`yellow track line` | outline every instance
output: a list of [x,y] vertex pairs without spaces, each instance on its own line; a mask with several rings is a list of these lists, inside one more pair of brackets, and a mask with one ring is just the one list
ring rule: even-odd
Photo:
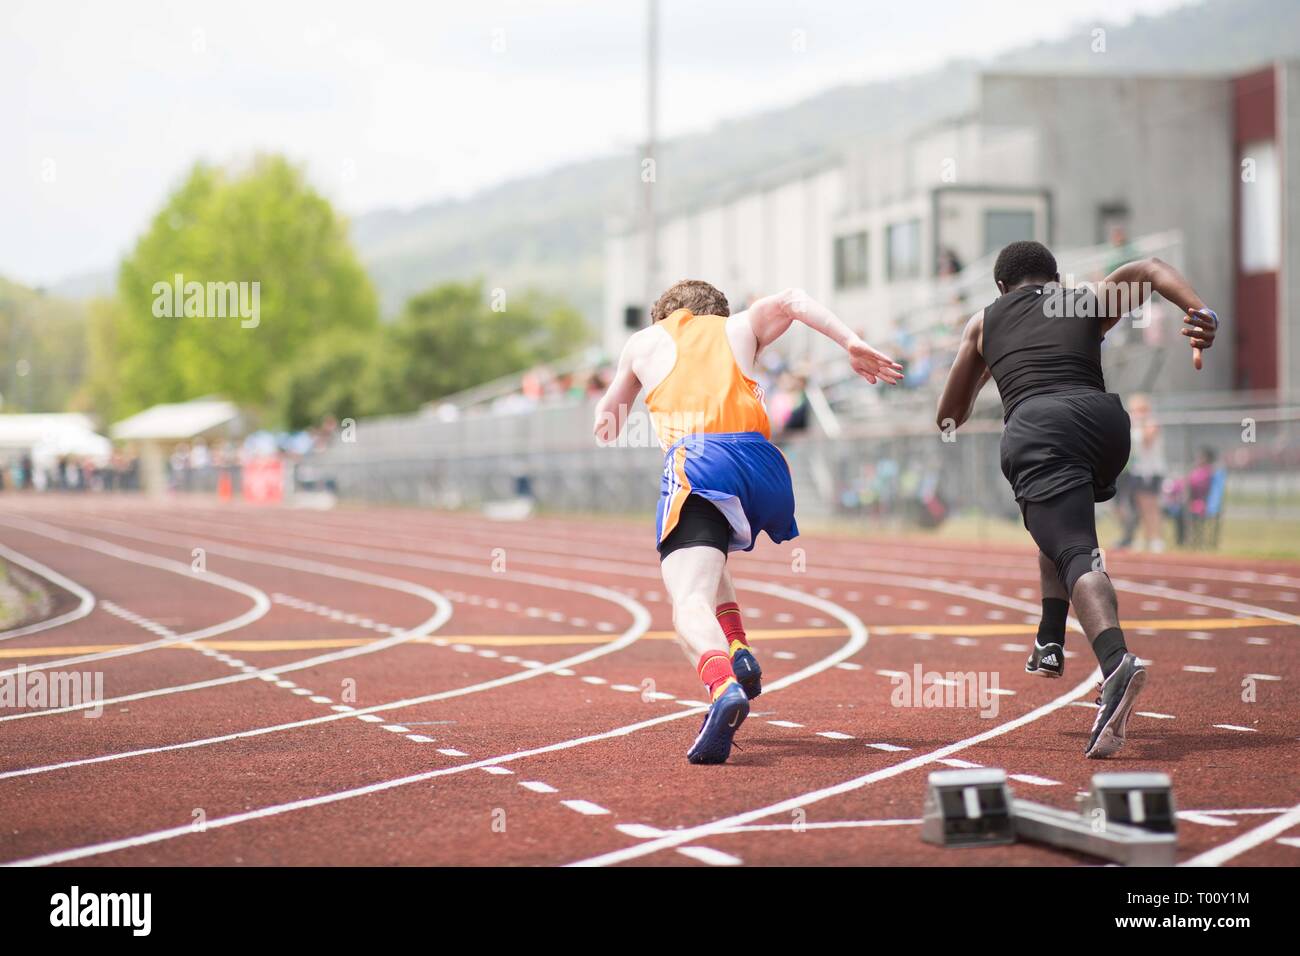
[[[209,640],[201,644],[181,643],[158,649],[165,650],[193,650],[201,647],[219,651],[243,653],[348,648],[373,643],[378,638],[320,638],[297,640]],[[592,634],[560,634],[556,635],[467,635],[442,637],[446,642],[489,647],[518,647],[610,643],[615,637]],[[1036,626],[1027,624],[992,624],[967,626],[944,624],[940,625],[888,625],[871,627],[872,634],[877,636],[922,634],[976,636],[1012,636],[1036,633]],[[1160,631],[1213,630],[1289,626],[1269,618],[1230,618],[1130,620],[1121,623],[1127,630],[1147,629]],[[16,659],[96,653],[134,647],[130,644],[83,645],[0,648],[0,659]],[[750,638],[759,641],[845,637],[848,631],[841,628],[813,628],[809,629],[757,629],[747,632]],[[672,640],[675,636],[673,631],[649,631],[641,640]],[[413,643],[432,644],[432,638],[417,638]]]

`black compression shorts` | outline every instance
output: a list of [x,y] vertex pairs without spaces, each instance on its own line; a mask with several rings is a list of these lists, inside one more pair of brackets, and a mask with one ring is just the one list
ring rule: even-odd
[[689,547],[704,546],[715,548],[727,555],[732,534],[730,524],[720,510],[709,501],[698,495],[690,494],[682,505],[676,526],[659,546],[660,561],[674,551]]

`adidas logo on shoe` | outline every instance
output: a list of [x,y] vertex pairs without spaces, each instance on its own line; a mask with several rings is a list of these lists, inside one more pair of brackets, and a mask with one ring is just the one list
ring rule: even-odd
[[1041,664],[1045,665],[1056,666],[1059,664],[1056,656],[1054,653],[1048,655],[1041,659]]

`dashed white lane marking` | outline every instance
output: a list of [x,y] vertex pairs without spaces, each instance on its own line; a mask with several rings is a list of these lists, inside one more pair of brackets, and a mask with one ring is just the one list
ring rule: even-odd
[[1244,676],[1255,680],[1270,681],[1282,681],[1282,676],[1255,673],[1251,673]]
[[1282,838],[1279,838],[1276,842],[1282,845],[1295,848],[1300,848],[1300,838],[1295,838],[1286,837]]
[[542,793],[557,793],[558,789],[540,781],[519,781],[520,786],[533,792]]
[[382,729],[389,732],[403,734],[410,734],[410,728],[396,724],[387,724],[383,725]]
[[616,830],[635,839],[653,839],[662,836],[666,831],[660,829],[649,825],[643,824],[633,823],[631,824],[620,824],[615,827]]
[[910,676],[907,672],[884,669],[874,671],[877,675],[891,678],[898,677],[906,678]]
[[797,655],[791,652],[785,651],[776,651],[771,654],[774,658],[782,660],[792,660],[796,659]]
[[910,751],[910,747],[881,742],[871,743],[866,745],[867,747],[887,752],[895,752]]
[[584,815],[605,815],[611,812],[607,809],[589,801],[577,799],[571,800],[562,800],[561,803],[565,806],[574,811]]
[[953,767],[963,769],[971,769],[982,768],[983,765],[958,758],[943,758],[937,762]]
[[1235,821],[1218,816],[1190,811],[1179,811],[1176,815],[1178,819],[1209,826],[1226,827],[1234,827],[1238,824]]
[[1256,728],[1247,727],[1229,724],[1213,724],[1215,728],[1241,732],[1257,732]]
[[953,637],[951,643],[958,646],[977,646],[980,642],[975,638],[960,636]]
[[406,739],[419,743],[429,743],[434,742],[434,739],[420,734],[409,734]]
[[841,662],[834,666],[840,669],[851,671],[857,671],[862,670],[862,665],[850,662]]
[[682,855],[706,864],[716,866],[734,866],[744,863],[740,858],[711,848],[699,846],[689,846],[687,847],[678,847],[677,852]]
[[455,757],[464,757],[469,755],[467,753],[451,748],[442,748],[436,751],[446,756]]
[[494,775],[513,775],[514,771],[508,768],[499,766],[489,766],[481,768],[486,773]]
[[1217,668],[1211,666],[1191,665],[1183,665],[1182,670],[1186,672],[1210,674],[1216,673]]
[[1246,638],[1246,643],[1251,645],[1260,646],[1265,646],[1271,644],[1271,639],[1264,637],[1251,636]]
[[1141,711],[1143,712],[1136,712],[1138,716],[1140,716],[1157,719],[1175,719],[1175,715],[1166,714],[1154,712]]
[[1211,632],[1199,631],[1191,631],[1186,634],[1187,639],[1202,641],[1208,641],[1213,639],[1213,635]]
[[846,740],[853,739],[852,735],[836,731],[821,731],[816,734],[829,739],[838,740]]
[[756,832],[800,832],[804,830],[825,830],[849,828],[867,828],[897,826],[916,826],[924,822],[919,818],[912,819],[901,818],[895,819],[806,822],[798,825],[792,824],[757,824],[732,826],[717,832],[726,834]]
[[1059,786],[1060,782],[1052,779],[1028,774],[1010,774],[1007,778],[1023,783],[1038,786]]
[[356,715],[356,719],[359,720],[370,723],[383,723],[384,718],[375,714],[363,713]]
[[800,728],[804,726],[803,724],[784,720],[769,720],[768,723],[775,726],[787,728]]
[[1019,653],[1024,653],[1029,651],[1029,646],[1025,644],[1009,643],[1000,644],[1000,649],[1005,651]]
[[636,693],[640,691],[640,688],[636,686],[625,684],[616,684],[610,685],[610,689],[618,692],[629,693]]
[[581,680],[586,683],[594,685],[602,685],[607,683],[606,679],[593,675],[582,676]]

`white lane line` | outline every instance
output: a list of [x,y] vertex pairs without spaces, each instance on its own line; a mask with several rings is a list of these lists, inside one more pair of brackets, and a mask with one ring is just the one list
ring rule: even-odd
[[867,744],[866,746],[875,749],[886,752],[902,752],[911,750],[910,747],[881,742]]
[[1300,804],[1291,808],[1274,819],[1251,830],[1230,841],[1205,852],[1185,862],[1184,866],[1219,866],[1252,849],[1279,836],[1300,823]]
[[608,809],[586,800],[576,799],[562,800],[561,804],[578,813],[591,816],[600,815],[606,815],[612,813]]
[[982,768],[984,765],[957,758],[944,758],[937,761],[948,766],[963,769],[969,769]]
[[1166,714],[1155,712],[1140,711],[1142,712],[1136,712],[1138,716],[1140,716],[1157,719],[1175,719],[1175,715]]
[[0,543],[0,556],[34,574],[47,580],[74,595],[78,601],[77,607],[65,613],[46,620],[0,632],[0,641],[22,637],[68,624],[86,617],[95,607],[96,599],[90,591],[76,582],[43,564]]
[[[377,575],[355,569],[295,558],[291,556],[207,544],[208,553],[234,557],[238,560],[296,570],[412,594],[434,605],[435,613],[414,628],[369,644],[320,655],[253,673],[244,673],[134,693],[100,701],[5,716],[0,716],[0,722],[46,716],[100,706],[106,706],[237,683],[301,670],[377,652],[431,633],[443,625],[452,613],[451,603],[437,591],[404,580]],[[222,630],[235,629],[229,625],[242,619],[237,618],[201,631],[180,636],[186,640],[200,640]],[[161,543],[192,547],[193,540],[167,535]],[[153,541],[129,526],[126,532],[111,532]],[[248,617],[259,609],[255,608],[241,617]],[[22,775],[27,771],[16,771],[8,775]],[[262,594],[268,610],[271,602]],[[116,551],[127,551],[112,545],[108,546]],[[108,759],[118,759],[116,755],[108,755]],[[32,768],[36,772],[43,772],[43,768]],[[187,564],[184,573],[191,573]]]
[[1282,681],[1282,676],[1256,673],[1251,673],[1244,676],[1251,679],[1263,681]]
[[1257,732],[1255,728],[1229,724],[1214,724],[1214,728],[1243,732]]
[[708,865],[717,866],[733,866],[740,865],[744,862],[739,857],[706,847],[700,846],[680,847],[676,851],[682,855]]
[[513,775],[514,771],[508,768],[499,766],[487,766],[489,767],[480,768],[486,773],[494,775]]
[[451,748],[440,748],[437,752],[450,757],[463,757],[468,756],[468,754],[459,750]]
[[434,739],[424,735],[418,734],[409,734],[406,739],[419,743],[427,743],[434,742]]
[[1100,675],[1099,669],[1094,669],[1083,682],[1065,694],[1021,716],[973,736],[843,782],[803,794],[763,807],[697,826],[682,829],[660,838],[630,847],[573,862],[569,866],[605,866],[645,856],[658,851],[705,839],[733,826],[742,825],[780,813],[786,813],[840,795],[930,764],[940,759],[1033,722],[1065,706],[1072,699],[1091,692]]
[[891,819],[839,821],[807,822],[796,824],[759,824],[734,826],[718,832],[726,834],[757,832],[801,832],[805,830],[824,830],[870,828],[898,826],[916,826],[922,824],[923,820],[919,818],[897,818]]
[[1213,666],[1191,665],[1185,665],[1181,668],[1184,672],[1210,674],[1216,673],[1217,669]]
[[769,720],[768,723],[775,726],[793,729],[802,727],[805,725],[799,723],[783,720]]
[[1300,838],[1279,838],[1276,842],[1282,845],[1295,848],[1300,848]]
[[[118,546],[103,540],[63,530],[58,527],[28,520],[11,514],[0,515],[0,523],[34,534],[132,563],[163,570],[243,595],[252,601],[252,607],[239,616],[205,628],[124,648],[26,664],[16,668],[0,671],[0,677],[22,672],[66,667],[78,664],[132,655],[180,643],[201,641],[207,638],[245,627],[264,616],[271,608],[271,601],[260,589],[212,571],[197,576],[189,564]],[[71,708],[54,708],[11,715],[0,719],[9,720],[113,704],[113,700],[89,701]]]
[[[340,802],[483,767],[561,751],[632,734],[640,730],[704,713],[706,704],[686,710],[659,716],[599,733],[472,762],[387,780],[346,790],[264,807],[207,821],[206,830],[224,829],[247,822]],[[770,683],[764,692],[774,692],[814,676],[862,650],[868,642],[868,631],[858,617],[844,609],[783,586],[759,581],[738,580],[734,583],[744,590],[755,590],[817,607],[838,618],[846,627],[850,635],[843,645],[820,660]],[[43,866],[101,855],[139,846],[151,845],[192,835],[195,831],[190,823],[180,826],[54,852],[2,865],[9,866]],[[438,750],[447,755],[468,756],[458,751]]]
[[542,793],[557,793],[558,789],[540,781],[520,781],[520,786],[533,792]]
[[[651,619],[648,611],[641,605],[612,590],[579,582],[566,582],[576,589],[604,598],[625,608],[633,618],[632,625],[615,640],[553,663],[475,684],[436,693],[308,719],[191,741],[0,773],[0,780],[174,750],[188,749],[328,722],[347,716],[374,714],[453,698],[496,688],[590,661],[625,648],[636,640],[648,629]],[[357,571],[350,574],[363,583],[388,581],[414,593],[427,592],[431,599],[435,598],[440,611],[414,630],[351,651],[362,650],[409,639],[429,633],[441,626],[450,615],[452,605],[441,595],[416,584]],[[267,673],[279,673],[338,659],[337,655],[324,655],[294,664],[273,669]],[[251,678],[258,675],[237,675],[203,683],[209,685]],[[548,578],[554,588],[564,579]],[[367,720],[383,720],[368,715]]]
[[1061,782],[1052,779],[1028,774],[1009,774],[1008,778],[1019,782],[1037,786],[1059,786]]
[[815,733],[819,736],[834,740],[846,740],[853,739],[852,735],[836,731],[822,731]]

